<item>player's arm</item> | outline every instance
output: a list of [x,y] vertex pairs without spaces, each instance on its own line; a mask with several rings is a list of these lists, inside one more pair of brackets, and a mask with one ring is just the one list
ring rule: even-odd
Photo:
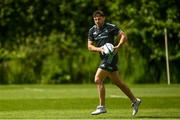
[[118,43],[114,48],[116,53],[117,51],[118,53],[119,48],[127,41],[127,37],[125,33],[121,31],[118,33],[118,35],[117,40],[118,38]]
[[88,50],[94,52],[99,52],[103,53],[103,48],[101,47],[96,47],[93,42],[94,41],[88,40]]

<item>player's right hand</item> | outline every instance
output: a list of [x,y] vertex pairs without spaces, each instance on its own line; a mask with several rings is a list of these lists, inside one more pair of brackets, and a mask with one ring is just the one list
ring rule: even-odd
[[101,48],[100,46],[100,51],[103,56],[104,54],[104,50],[103,45]]

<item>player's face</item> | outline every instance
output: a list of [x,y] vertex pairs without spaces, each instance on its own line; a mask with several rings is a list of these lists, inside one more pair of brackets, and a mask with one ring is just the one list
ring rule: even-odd
[[98,15],[93,18],[95,23],[98,28],[101,28],[99,27],[103,26],[105,18],[105,17]]

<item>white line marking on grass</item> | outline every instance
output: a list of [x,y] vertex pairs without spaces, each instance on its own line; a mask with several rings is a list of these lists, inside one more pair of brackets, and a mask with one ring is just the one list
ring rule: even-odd
[[114,95],[110,95],[110,98],[120,98],[127,99],[127,97],[126,96]]

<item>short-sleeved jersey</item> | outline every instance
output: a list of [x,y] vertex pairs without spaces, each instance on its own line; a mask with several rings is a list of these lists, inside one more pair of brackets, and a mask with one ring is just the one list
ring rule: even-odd
[[[120,31],[121,30],[117,28],[114,24],[106,23],[105,23],[102,28],[98,29],[95,24],[91,29],[90,27],[88,35],[88,40],[93,41],[93,44],[94,42],[95,46],[100,47],[104,45],[106,43],[110,43],[114,45],[114,37],[118,35]],[[100,63],[99,68],[109,71],[115,71],[117,70],[117,66],[118,58],[117,54],[111,53],[113,54],[108,55],[102,54],[100,52],[101,64]]]
[[91,29],[90,27],[88,35],[88,40],[93,41],[97,47],[103,46],[105,43],[109,43],[114,44],[114,36],[117,36],[120,31],[121,30],[114,25],[115,24],[105,23],[102,28],[98,29],[95,24]]

